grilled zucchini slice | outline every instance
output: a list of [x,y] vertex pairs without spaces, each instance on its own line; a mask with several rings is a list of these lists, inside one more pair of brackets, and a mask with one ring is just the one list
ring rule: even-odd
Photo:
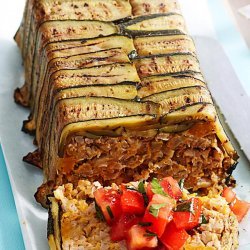
[[63,158],[64,152],[64,147],[72,136],[76,136],[80,135],[84,137],[97,138],[101,136],[117,136],[122,135],[117,132],[112,131],[121,128],[129,129],[134,130],[138,129],[139,131],[138,133],[139,135],[141,126],[147,126],[155,123],[156,119],[155,115],[137,115],[133,116],[121,117],[114,118],[97,120],[81,122],[73,123],[66,125],[63,130],[60,138],[58,155]]
[[35,66],[38,62],[38,56],[39,52],[45,47],[47,43],[52,42],[65,40],[76,39],[91,38],[113,34],[118,32],[118,28],[114,24],[106,22],[94,21],[87,21],[65,20],[58,21],[49,21],[45,22],[40,26],[38,34],[34,39],[34,45],[29,50],[29,54],[24,62],[25,68],[25,85],[21,89],[17,89],[15,94],[15,98],[19,103],[24,105],[33,107],[34,98],[30,92],[31,86],[33,82],[33,76],[32,72],[34,72]]
[[187,33],[187,32],[184,20],[182,16],[178,14],[174,13],[169,13],[165,14],[155,14],[144,16],[136,17],[133,19],[127,22],[121,24],[120,27],[121,31],[126,34],[127,33],[132,35],[133,36],[149,35],[166,34],[176,34]]
[[138,90],[138,96],[139,98],[143,98],[157,93],[179,88],[195,86],[201,86],[206,87],[206,83],[200,79],[196,78],[196,75],[191,73],[186,75],[182,73],[178,73],[180,74],[172,75],[165,75],[155,76],[144,78],[143,78],[141,83],[140,81],[140,87]]
[[[103,50],[99,51],[90,53],[70,56],[61,58],[61,57],[53,59],[49,62],[47,67],[47,71],[43,77],[41,75],[42,81],[37,83],[37,85],[35,81],[32,85],[32,95],[39,101],[40,94],[45,80],[46,83],[46,79],[50,77],[50,75],[59,70],[64,69],[76,69],[87,68],[97,66],[110,64],[115,63],[129,63],[130,61],[128,57],[121,48],[114,48],[112,49]],[[33,110],[36,110],[35,106]]]
[[[43,87],[44,80],[48,75],[48,69],[50,69],[51,65],[56,64],[58,68],[62,68],[63,64],[59,60],[65,61],[66,66],[68,61],[72,62],[76,58],[85,58],[82,54],[89,53],[93,53],[92,56],[96,55],[92,52],[98,52],[102,50],[110,50],[110,52],[112,48],[121,48],[127,55],[132,54],[135,49],[133,44],[133,40],[129,37],[118,35],[112,35],[110,36],[83,40],[69,41],[65,41],[50,43],[46,46],[39,61],[35,66],[35,74],[33,71],[33,82],[31,90],[34,96],[39,95],[42,85]],[[112,55],[113,61],[116,57],[116,62],[128,62],[128,58],[120,51],[121,57],[118,58],[119,55]],[[25,121],[24,125],[23,130],[30,133],[34,130],[34,125],[30,126]],[[35,100],[32,112],[33,113],[36,105],[36,101]],[[98,61],[98,64],[106,64],[106,61],[102,62]]]
[[217,116],[215,108],[213,104],[209,103],[204,103],[200,102],[202,103],[196,103],[189,105],[185,105],[164,115],[161,119],[161,123],[164,124],[171,125],[190,122],[199,121],[209,121],[214,122],[217,120]]
[[110,22],[106,22],[85,20],[81,21],[77,20],[59,20],[55,21],[47,21],[43,23],[39,28],[39,33],[37,38],[36,43],[40,47],[44,47],[48,42],[52,42],[65,40],[76,39],[91,38],[113,34],[118,33],[118,27]]
[[190,87],[184,87],[177,89],[168,90],[163,92],[153,94],[142,99],[144,101],[152,101],[161,104],[163,114],[168,113],[170,112],[186,105],[191,105],[195,103],[199,103],[202,102],[207,103],[211,103],[212,105],[212,101],[211,96],[207,88],[200,86],[192,86]]
[[148,76],[164,74],[169,73],[177,73],[181,72],[186,71],[200,72],[200,68],[199,63],[197,59],[194,55],[187,53],[176,53],[178,54],[173,54],[161,55],[144,57],[142,58],[138,58],[133,61],[136,67],[138,73],[141,79]]
[[60,91],[55,95],[54,102],[57,102],[58,100],[72,98],[72,97],[91,96],[113,97],[121,99],[125,99],[130,100],[134,99],[137,95],[137,90],[135,85],[131,83],[131,84],[126,82],[122,83],[113,85],[101,85],[87,86],[79,87],[64,89]]
[[144,56],[155,55],[163,54],[180,53],[190,53],[195,54],[195,46],[193,41],[192,38],[186,35],[163,35],[161,36],[146,36],[138,37],[134,38],[134,44],[138,55],[142,57]]
[[[38,85],[42,84],[45,75],[52,60],[59,60],[59,58],[65,58],[65,60],[70,56],[74,56],[105,50],[116,48],[120,48],[128,55],[132,54],[135,50],[132,39],[126,36],[116,34],[108,36],[82,40],[83,39],[77,40],[69,40],[49,43],[44,49],[42,55],[39,60],[39,62],[35,66],[35,72],[33,72],[34,84],[38,81]],[[116,61],[120,62],[121,60]]]
[[61,2],[57,2],[49,0],[41,0],[39,1],[35,1],[33,7],[33,15],[35,18],[35,22],[38,24],[48,20],[68,20],[72,19],[83,20],[113,21],[123,19],[132,16],[132,9],[130,4],[128,0],[80,0],[65,0]]
[[[63,127],[71,123],[76,123],[82,121],[97,120],[113,118],[118,118],[141,115],[153,115],[154,117],[158,116],[159,112],[159,105],[151,102],[139,102],[114,98],[94,97],[79,97],[75,98],[63,99],[56,104],[56,108],[54,112],[54,120],[58,126],[55,130],[60,132]],[[111,122],[108,127],[113,125]],[[56,131],[52,128],[53,133]],[[136,127],[135,123],[133,126]]]
[[117,64],[104,65],[104,66],[72,70],[60,70],[51,75],[50,80],[45,83],[46,84],[44,92],[42,94],[40,99],[37,103],[37,110],[36,115],[37,120],[33,119],[31,124],[33,129],[37,128],[35,122],[37,122],[39,128],[36,135],[38,143],[39,145],[40,139],[40,135],[44,136],[40,134],[39,135],[41,123],[43,125],[42,118],[45,113],[48,107],[44,104],[47,103],[50,108],[52,102],[54,94],[63,89],[88,86],[99,85],[112,85],[122,83],[129,83],[136,84],[139,80],[135,67],[129,63],[120,64],[116,63]]
[[116,62],[127,63],[130,61],[127,55],[122,51],[124,50],[117,48],[119,49],[112,49],[90,53],[75,56],[64,58],[58,58],[51,60],[48,66],[49,71],[42,77],[42,81],[37,84],[34,83],[32,86],[33,96],[35,96],[32,115],[30,115],[31,121],[25,121],[24,123],[23,130],[27,132],[31,132],[35,129],[36,119],[39,105],[39,101],[40,102],[44,103],[46,97],[49,90],[50,85],[48,82],[48,80],[53,73],[61,69],[69,69],[86,68],[95,66],[108,64]]
[[[81,97],[77,98],[63,99],[56,104],[53,116],[52,127],[48,130],[51,131],[50,141],[51,149],[58,145],[58,149],[63,149],[67,139],[73,134],[78,134],[82,131],[87,131],[89,132],[97,130],[106,130],[113,129],[117,127],[128,127],[139,128],[156,122],[159,117],[159,105],[151,102],[142,102],[144,103],[113,98],[95,97]],[[62,151],[63,150],[59,150],[60,152],[60,156]]]
[[40,25],[41,24],[46,21],[57,20],[85,20],[108,21],[115,21],[121,19],[126,19],[132,15],[132,11],[131,6],[128,0],[114,0],[116,1],[108,0],[66,0],[59,2],[52,1],[46,0],[42,0],[38,1],[27,1],[28,5],[25,11],[26,13],[23,21],[25,30],[20,34],[22,38],[23,42],[23,53],[26,54],[29,49],[29,45],[28,39],[33,36],[35,36],[35,33]]
[[45,47],[44,52],[48,61],[52,60],[54,58],[61,57],[65,57],[70,55],[74,55],[93,52],[103,50],[114,48],[122,48],[127,55],[129,55],[135,51],[133,40],[131,37],[119,34],[110,34],[112,35],[103,36],[87,39],[81,39],[67,40],[55,42],[48,43]]
[[121,84],[123,83],[115,85],[105,85],[85,86],[72,88],[64,89],[60,91],[54,95],[52,100],[48,101],[53,103],[48,105],[44,112],[43,116],[38,117],[36,133],[36,138],[38,145],[42,145],[44,136],[48,130],[49,125],[49,121],[51,121],[53,116],[55,103],[56,103],[60,100],[65,99],[76,97],[89,97],[93,96],[98,97],[111,97],[123,99],[131,100],[135,98],[137,94],[136,86],[132,84],[127,83]]
[[51,76],[50,80],[53,84],[58,89],[77,86],[81,85],[110,84],[116,84],[122,82],[139,82],[140,80],[134,65],[130,63],[117,63],[113,64],[80,69],[65,70],[61,70],[56,72]]
[[178,2],[175,0],[153,0],[155,1],[147,0],[130,0],[130,2],[132,6],[132,12],[134,16],[138,16],[150,14],[165,13],[173,12],[176,13],[180,13],[180,8]]

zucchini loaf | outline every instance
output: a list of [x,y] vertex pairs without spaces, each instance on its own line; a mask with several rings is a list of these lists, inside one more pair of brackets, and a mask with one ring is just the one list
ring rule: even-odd
[[171,0],[148,1],[134,0],[66,0],[61,2],[50,0],[28,0],[26,6],[23,21],[15,37],[21,51],[25,68],[25,84],[14,93],[16,102],[24,106],[29,106],[31,111],[29,118],[23,124],[24,131],[35,135],[36,151],[27,155],[24,160],[42,168],[44,173],[44,182],[36,194],[36,199],[46,207],[46,195],[50,194],[55,187],[69,182],[76,186],[80,179],[97,180],[102,184],[119,183],[170,175],[179,180],[185,177],[185,188],[193,190],[206,190],[224,183],[236,165],[237,155],[220,123],[210,94],[200,68],[192,38],[188,35],[186,26],[177,3]]
[[[218,195],[212,195],[201,197],[194,195],[190,195],[186,190],[180,191],[178,186],[171,177],[166,177],[162,181],[154,179],[151,183],[144,183],[140,182],[138,188],[138,182],[128,183],[119,187],[115,183],[110,187],[101,188],[100,183],[96,182],[92,184],[88,181],[84,180],[79,181],[79,184],[74,188],[72,184],[66,184],[57,188],[54,192],[54,196],[49,198],[50,202],[48,230],[48,239],[50,248],[54,250],[81,249],[146,249],[142,247],[147,246],[147,249],[184,249],[188,250],[203,249],[211,250],[220,249],[238,249],[238,222],[236,216],[232,213],[226,200],[222,197]],[[153,189],[160,183],[172,198],[164,196],[164,191],[159,189]],[[151,199],[149,193],[149,186],[155,192]],[[145,196],[149,199],[145,209],[143,206]],[[113,201],[105,200],[104,196],[109,194]],[[174,208],[174,212],[168,210],[169,206]],[[185,216],[190,216],[188,223],[185,219]],[[172,183],[166,190],[166,183]],[[133,198],[133,203],[127,199],[127,197]],[[110,222],[109,214],[113,216]],[[122,207],[118,212],[117,206]],[[160,220],[162,214],[166,216]],[[182,200],[176,201],[176,197]],[[142,207],[138,206],[142,202]],[[148,214],[153,214],[151,218]],[[153,226],[157,224],[157,229]],[[109,213],[105,211],[106,207]],[[165,218],[166,224],[163,223]],[[166,203],[158,203],[164,201]],[[188,205],[192,204],[192,208]]]

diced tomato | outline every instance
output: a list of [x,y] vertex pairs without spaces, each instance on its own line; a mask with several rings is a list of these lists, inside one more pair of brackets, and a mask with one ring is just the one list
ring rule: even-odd
[[151,183],[148,183],[146,190],[146,194],[150,202],[152,199],[154,194],[152,190],[152,187]]
[[121,203],[122,209],[124,213],[140,215],[143,215],[145,210],[144,204],[144,200],[142,194],[136,191],[130,190],[125,188],[123,191],[121,198]]
[[101,209],[102,212],[106,220],[109,225],[114,221],[119,218],[122,212],[121,205],[121,194],[116,190],[112,189],[108,189],[100,188],[101,189],[97,189],[94,193],[94,196],[97,204]]
[[[159,181],[159,183],[162,187],[163,189],[168,195],[177,200],[181,198],[182,196],[182,192],[179,186],[178,182],[171,177],[165,177],[165,178]],[[147,187],[147,188],[146,192],[150,202],[154,194],[152,190],[152,185],[150,182]]]
[[148,236],[148,232],[147,232],[146,228],[139,225],[133,225],[128,232],[127,242],[127,246],[129,250],[135,250],[147,248],[148,249],[157,247],[158,241],[157,237],[155,236]]
[[235,192],[232,190],[232,188],[227,187],[225,188],[224,189],[221,195],[223,196],[221,197],[224,197],[228,203],[231,203],[235,200],[236,196]]
[[178,229],[173,221],[171,221],[166,227],[166,228],[160,240],[169,250],[178,250],[182,248],[189,236],[186,231],[187,230],[182,229]]
[[225,187],[221,195],[223,196],[230,205],[230,207],[232,211],[236,216],[239,222],[240,222],[247,213],[250,207],[250,203],[249,203],[245,201],[240,200],[237,198],[235,193],[231,188],[227,187]]
[[141,219],[135,216],[137,215],[126,214],[122,214],[119,219],[112,224],[110,233],[112,241],[120,241],[125,239],[127,235],[128,230],[134,225],[138,224],[140,220]]
[[[151,224],[146,228],[150,231],[154,233],[159,237],[163,234],[164,231],[167,224],[171,221],[173,217],[173,213],[172,209],[174,208],[174,200],[168,197],[162,196],[164,195],[154,194],[152,199],[148,205],[143,218],[143,222]],[[153,206],[158,204],[163,204],[164,206],[160,208],[159,208],[157,216],[154,216],[150,210]]]
[[230,207],[232,211],[236,216],[240,223],[243,218],[247,213],[250,207],[250,203],[249,203],[245,201],[240,200],[236,198],[234,202],[230,205]]
[[178,229],[187,229],[185,230],[191,229],[198,225],[201,214],[202,208],[202,203],[200,199],[198,198],[192,198],[187,201],[182,203],[181,205],[185,207],[187,205],[188,208],[189,203],[193,212],[185,211],[180,211],[174,212],[173,219],[173,220],[175,224]]
[[166,193],[170,195],[173,198],[177,200],[181,198],[182,196],[182,192],[177,181],[170,176],[169,177],[165,177],[160,183]]

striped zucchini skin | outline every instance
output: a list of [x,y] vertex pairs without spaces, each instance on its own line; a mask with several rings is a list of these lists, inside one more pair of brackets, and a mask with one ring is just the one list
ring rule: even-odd
[[[34,133],[38,151],[26,159],[43,168],[45,182],[35,196],[45,207],[45,194],[50,193],[54,186],[70,181],[76,183],[79,178],[99,179],[104,181],[145,178],[153,174],[161,176],[163,170],[168,174],[169,169],[188,168],[190,164],[181,159],[174,158],[179,149],[165,152],[174,145],[178,148],[180,137],[186,147],[199,138],[207,140],[208,149],[212,147],[211,137],[220,150],[221,164],[218,172],[222,174],[217,178],[220,182],[226,175],[226,171],[236,158],[235,152],[219,123],[213,102],[200,68],[193,40],[187,34],[187,29],[178,4],[175,0],[107,0],[67,0],[57,4],[52,0],[27,1],[23,23],[16,37],[24,60],[26,84],[15,92],[16,101],[31,108],[30,118],[24,123],[23,130]],[[199,177],[190,176],[186,172],[188,187],[198,189]],[[114,148],[114,152],[94,154],[101,147],[103,142],[108,147]],[[134,144],[141,150],[153,151],[150,158],[146,151],[134,151],[130,160],[128,151]],[[120,142],[132,144],[117,158],[114,153],[119,153]],[[49,241],[54,248],[61,244],[50,233]],[[169,159],[157,159],[158,151]],[[158,143],[165,145],[156,152]],[[177,166],[169,166],[170,162],[176,162]],[[140,147],[140,141],[144,141],[145,147]],[[133,175],[128,167],[133,165]],[[165,142],[167,136],[171,142]],[[192,138],[187,143],[186,138]],[[90,153],[85,158],[85,152]],[[125,164],[123,159],[128,157]],[[81,148],[87,148],[81,152]],[[178,169],[176,174],[182,171]],[[155,166],[160,166],[158,170]]]
[[[29,0],[26,5],[23,22],[23,26],[25,29],[20,29],[17,40],[22,40],[19,42],[23,57],[25,68],[25,82],[24,86],[16,91],[16,102],[24,106],[28,106],[32,105],[32,100],[30,101],[29,91],[30,85],[33,80],[32,72],[28,70],[29,68],[33,69],[33,65],[36,64],[36,53],[35,49],[39,41],[39,33],[46,34],[46,30],[43,29],[44,23],[50,23],[50,21],[55,21],[59,20],[59,22],[71,20],[88,20],[103,21],[107,22],[130,17],[132,13],[131,6],[127,0],[118,0],[114,1],[94,0],[76,1],[67,0],[59,2],[44,0],[39,1]],[[55,23],[53,31],[56,35],[61,32],[58,28],[60,27],[60,23]],[[75,31],[76,27],[70,25],[68,28],[69,32]],[[83,33],[81,38],[87,38]],[[93,34],[95,34],[95,28],[93,27]],[[104,35],[100,33],[99,35]]]
[[[111,64],[115,62],[120,63],[129,63],[130,61],[128,57],[121,48],[115,48],[113,49],[103,50],[95,52],[77,55],[71,57],[69,56],[65,58],[57,58],[53,59],[49,62],[47,66],[48,70],[43,78],[44,80],[36,85],[35,82],[32,86],[33,92],[33,96],[36,96],[33,107],[32,116],[32,123],[35,124],[37,123],[37,114],[41,111],[43,115],[45,110],[39,110],[39,107],[44,108],[45,105],[39,105],[40,101],[43,104],[44,102],[43,97],[47,95],[47,88],[46,84],[50,84],[45,80],[50,78],[50,76],[54,73],[63,69],[78,69],[104,65]],[[30,126],[26,122],[25,126],[26,125]],[[32,128],[33,131],[36,128]]]
[[48,215],[47,232],[48,243],[51,250],[61,250],[62,248],[61,230],[60,228],[61,214],[60,209],[61,211],[61,207],[58,201],[53,197],[49,197],[48,199],[49,203]]
[[30,38],[35,35],[34,33],[39,26],[44,22],[50,20],[68,20],[72,19],[79,20],[86,20],[109,21],[114,21],[127,18],[132,15],[132,10],[131,6],[127,0],[105,1],[107,0],[80,0],[82,1],[74,0],[66,0],[59,2],[44,0],[37,1],[31,0],[27,0],[25,8],[22,22],[16,36],[21,51],[24,59],[27,53],[28,49]]
[[[124,62],[124,63],[109,64],[105,65],[92,67],[88,68],[69,70],[61,70],[57,71],[50,75],[50,77],[46,78],[51,80],[44,83],[45,90],[41,94],[40,100],[37,104],[37,117],[35,117],[34,122],[37,122],[36,138],[40,144],[40,138],[46,131],[46,126],[43,130],[42,125],[47,124],[46,119],[48,114],[46,110],[51,112],[53,107],[52,102],[56,93],[61,90],[64,89],[74,88],[82,86],[114,85],[122,83],[131,83],[135,85],[139,80],[135,67],[132,64]],[[92,96],[98,96],[98,92],[92,94]],[[48,103],[48,108],[45,107],[44,103]],[[118,92],[118,96],[113,97],[121,97]],[[101,94],[105,96],[105,92]],[[52,115],[53,113],[49,114]]]
[[28,51],[27,56],[24,61],[25,73],[25,84],[21,88],[16,90],[15,95],[15,100],[19,103],[24,106],[29,106],[33,108],[34,97],[32,96],[30,91],[33,83],[33,77],[32,73],[37,63],[39,51],[41,51],[49,42],[53,42],[65,40],[75,39],[92,38],[100,36],[113,34],[118,32],[117,28],[114,24],[105,22],[95,21],[88,21],[66,20],[60,20],[55,21],[48,21],[41,24],[37,33],[37,35],[32,36],[34,41],[29,47]]
[[[91,39],[69,40],[49,43],[43,50],[40,58],[39,63],[35,63],[35,68],[32,73],[34,77],[32,83],[31,90],[32,94],[35,98],[33,107],[29,116],[28,120],[24,122],[22,131],[33,134],[36,126],[36,122],[33,117],[33,114],[36,113],[37,108],[37,104],[40,94],[43,85],[45,80],[48,76],[50,68],[53,63],[58,64],[62,67],[61,63],[56,61],[65,58],[65,62],[72,55],[72,62],[74,58],[73,56],[79,57],[83,54],[97,52],[102,50],[106,50],[114,48],[121,48],[129,57],[135,50],[132,39],[126,36],[117,34],[108,36],[95,38]],[[121,58],[115,62],[126,61]]]
[[[56,104],[54,112],[54,118],[52,122],[52,126],[51,130],[55,135],[58,139],[53,141],[56,145],[59,142],[60,134],[64,128],[68,124],[86,121],[90,121],[110,119],[117,118],[130,117],[138,116],[138,125],[136,124],[137,120],[131,126],[137,127],[142,125],[140,117],[149,116],[153,118],[145,121],[147,124],[152,122],[149,120],[153,120],[153,124],[159,117],[159,104],[154,103],[149,101],[142,102],[138,102],[129,100],[124,100],[116,98],[105,97],[78,97],[76,98],[62,99]],[[112,127],[111,119],[108,126],[108,127]],[[77,109],[77,112],[74,111]]]
[[172,13],[165,13],[163,14],[153,14],[146,16],[142,16],[136,17],[133,19],[120,25],[121,32],[123,33],[132,35],[134,37],[141,36],[149,34],[151,35],[168,34],[168,35],[173,34],[186,34],[187,32],[184,19],[183,18],[180,14]]

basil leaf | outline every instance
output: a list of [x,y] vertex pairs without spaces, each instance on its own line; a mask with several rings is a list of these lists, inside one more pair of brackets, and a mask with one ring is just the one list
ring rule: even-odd
[[144,185],[144,182],[142,181],[140,181],[138,185],[138,191],[143,194],[144,193],[146,193]]
[[195,213],[193,204],[193,200],[189,201],[178,204],[175,210],[177,212],[189,212],[193,214]]
[[183,191],[184,185],[184,183],[185,179],[181,179],[178,184],[179,184],[179,186],[181,190],[182,191]]
[[149,207],[149,211],[154,217],[158,217],[159,209],[166,206],[166,203],[162,203],[160,204],[153,204]]
[[153,193],[158,194],[165,196],[167,196],[167,195],[163,189],[159,182],[156,178],[153,178],[151,182],[152,190]]
[[114,216],[110,207],[111,206],[107,206],[106,209],[111,219],[115,218],[114,217]]
[[147,197],[146,191],[144,185],[144,181],[140,181],[142,182],[139,182],[138,187],[138,193],[139,191],[142,195],[144,200],[144,207],[147,207],[148,203],[149,203],[148,196]]
[[104,221],[105,219],[101,209],[95,201],[95,203],[96,215],[99,220]]

